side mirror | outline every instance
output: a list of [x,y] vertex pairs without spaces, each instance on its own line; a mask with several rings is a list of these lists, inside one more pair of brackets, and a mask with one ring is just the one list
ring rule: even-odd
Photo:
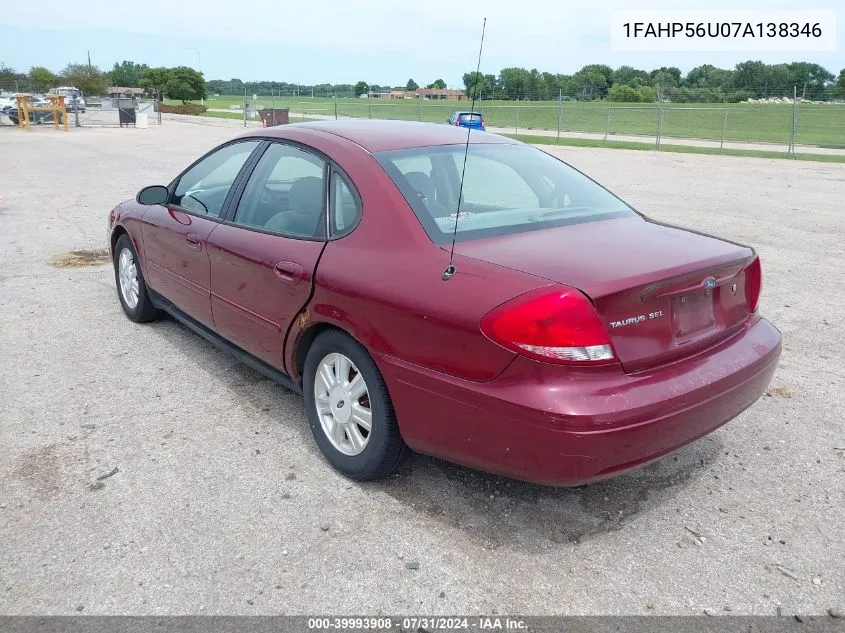
[[166,203],[169,198],[169,191],[166,186],[157,185],[146,187],[139,191],[136,197],[136,200],[139,204],[147,206],[152,205],[161,205]]

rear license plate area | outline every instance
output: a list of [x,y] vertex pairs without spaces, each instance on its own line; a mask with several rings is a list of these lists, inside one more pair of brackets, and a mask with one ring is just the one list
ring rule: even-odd
[[676,339],[682,339],[696,334],[715,326],[714,302],[712,293],[702,292],[672,298],[672,310],[673,332]]

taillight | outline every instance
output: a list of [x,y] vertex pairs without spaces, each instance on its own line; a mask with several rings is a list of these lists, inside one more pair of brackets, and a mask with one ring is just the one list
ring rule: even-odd
[[751,264],[745,269],[745,295],[749,305],[749,309],[751,313],[756,312],[758,307],[762,288],[762,274],[761,265],[759,257],[755,257]]
[[599,364],[615,360],[610,338],[593,305],[583,294],[572,288],[562,286],[551,290],[547,287],[522,295],[492,310],[481,320],[481,330],[491,340],[523,355],[542,361],[569,364]]

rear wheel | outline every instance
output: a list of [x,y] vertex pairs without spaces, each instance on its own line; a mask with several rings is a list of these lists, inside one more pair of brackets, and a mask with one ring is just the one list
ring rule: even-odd
[[135,249],[128,235],[124,234],[117,241],[114,251],[114,268],[119,300],[126,316],[136,322],[149,322],[159,317],[159,311],[152,303],[149,296]]
[[317,337],[309,349],[304,366],[303,384],[308,422],[316,442],[328,461],[339,471],[350,478],[363,481],[381,478],[394,471],[408,452],[399,430],[394,410],[384,380],[372,359],[363,347],[345,334],[337,331],[327,331]]

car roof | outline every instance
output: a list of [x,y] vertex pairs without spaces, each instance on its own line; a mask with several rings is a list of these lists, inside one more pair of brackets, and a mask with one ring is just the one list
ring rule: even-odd
[[[440,145],[463,144],[467,142],[467,128],[425,122],[358,119],[347,120],[324,120],[271,127],[248,133],[247,136],[261,136],[287,138],[285,130],[293,128],[310,129],[338,136],[353,142],[372,153],[377,152]],[[471,144],[493,143],[506,144],[520,144],[516,140],[483,131],[473,131],[469,136]]]

